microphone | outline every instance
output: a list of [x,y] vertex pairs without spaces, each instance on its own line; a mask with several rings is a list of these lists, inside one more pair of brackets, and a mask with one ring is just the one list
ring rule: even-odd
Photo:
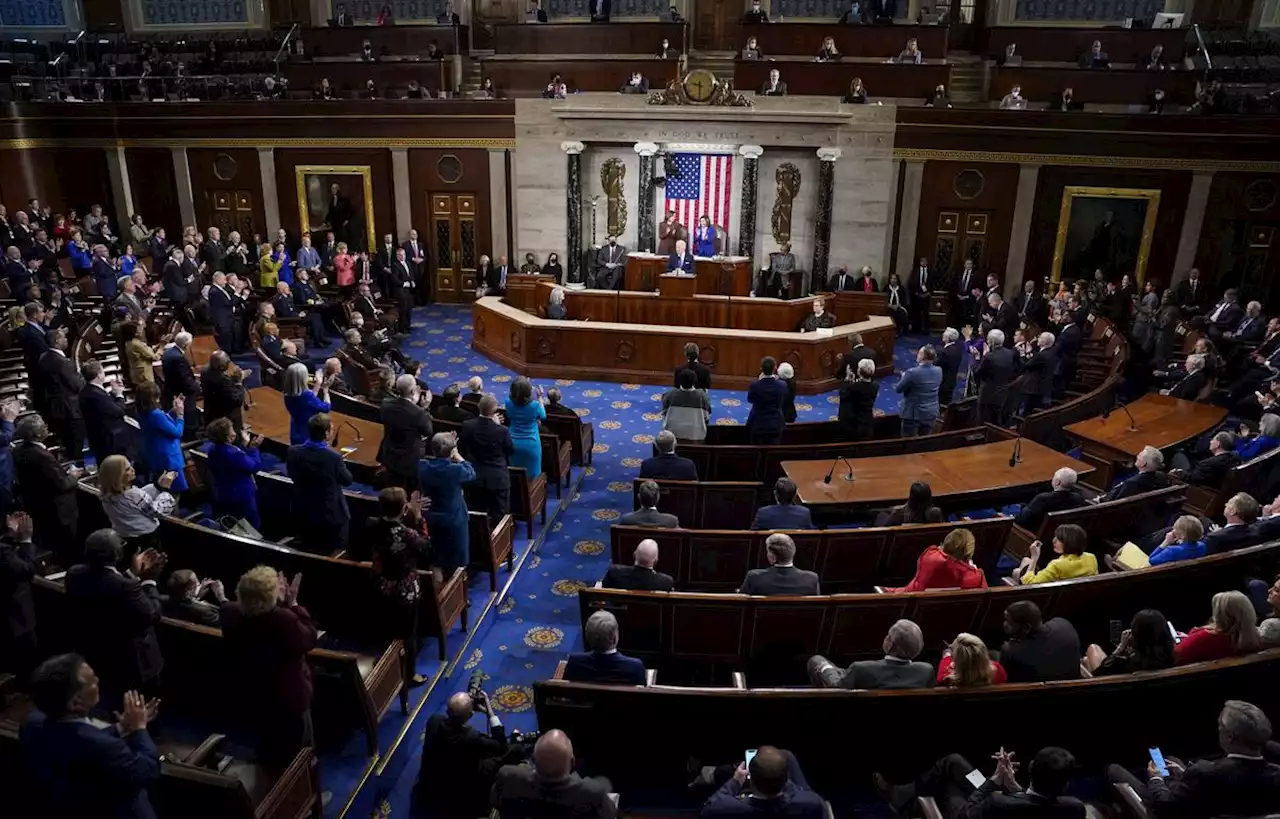
[[838,455],[833,461],[830,469],[825,477],[823,482],[828,485],[832,482],[832,478],[837,464],[843,460],[849,470],[844,477],[845,482],[853,482],[855,479],[852,465],[846,457],[842,455]]
[[1020,434],[1015,439],[1014,444],[1009,461],[1009,467],[1014,467],[1021,462],[1021,438]]
[[1138,431],[1138,427],[1134,418],[1123,402],[1116,401],[1112,406],[1105,410],[1101,415],[1102,420],[1107,420],[1116,407],[1120,408],[1128,418],[1129,422],[1129,431],[1134,432]]
[[355,434],[355,443],[360,443],[364,440],[359,429],[347,419],[343,419],[339,424],[338,428],[335,432],[334,436],[333,445],[335,449],[341,449],[340,442],[340,431],[343,426],[350,427]]

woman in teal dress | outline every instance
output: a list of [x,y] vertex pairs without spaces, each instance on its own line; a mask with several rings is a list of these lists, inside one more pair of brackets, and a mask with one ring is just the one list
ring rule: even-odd
[[538,388],[536,396],[531,382],[526,378],[518,378],[511,384],[509,396],[505,408],[509,428],[515,451],[510,457],[510,465],[525,468],[531,481],[542,473],[539,422],[546,418],[542,389]]

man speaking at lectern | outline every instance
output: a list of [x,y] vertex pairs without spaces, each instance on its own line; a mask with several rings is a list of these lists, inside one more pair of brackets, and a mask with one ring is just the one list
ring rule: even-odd
[[687,252],[687,246],[685,240],[676,240],[674,251],[668,256],[668,272],[677,272],[690,275],[694,275],[694,259],[691,253]]

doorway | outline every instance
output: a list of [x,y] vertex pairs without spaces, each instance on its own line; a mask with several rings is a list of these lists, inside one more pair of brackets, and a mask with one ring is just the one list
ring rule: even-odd
[[474,300],[476,293],[476,271],[478,259],[477,242],[476,199],[475,194],[449,193],[433,193],[428,195],[432,224],[428,240],[430,244],[430,265],[435,269],[431,280],[433,289],[432,300],[448,303],[460,303]]

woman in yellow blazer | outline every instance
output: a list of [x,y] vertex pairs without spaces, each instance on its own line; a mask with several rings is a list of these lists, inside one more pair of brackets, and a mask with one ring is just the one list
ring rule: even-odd
[[138,337],[139,327],[135,322],[125,322],[120,325],[121,338],[123,342],[130,379],[135,388],[142,383],[155,383],[154,363],[161,360],[161,353],[149,346],[143,339]]
[[283,263],[282,261],[273,261],[271,245],[265,242],[260,247],[259,269],[260,273],[260,287],[274,290],[277,285],[278,275]]
[[1065,524],[1057,527],[1053,537],[1053,550],[1059,556],[1050,561],[1043,570],[1036,571],[1042,545],[1038,540],[1031,545],[1028,555],[1013,573],[1013,580],[1022,585],[1045,583],[1076,578],[1098,575],[1098,563],[1096,557],[1087,551],[1088,535],[1082,527],[1074,524]]

